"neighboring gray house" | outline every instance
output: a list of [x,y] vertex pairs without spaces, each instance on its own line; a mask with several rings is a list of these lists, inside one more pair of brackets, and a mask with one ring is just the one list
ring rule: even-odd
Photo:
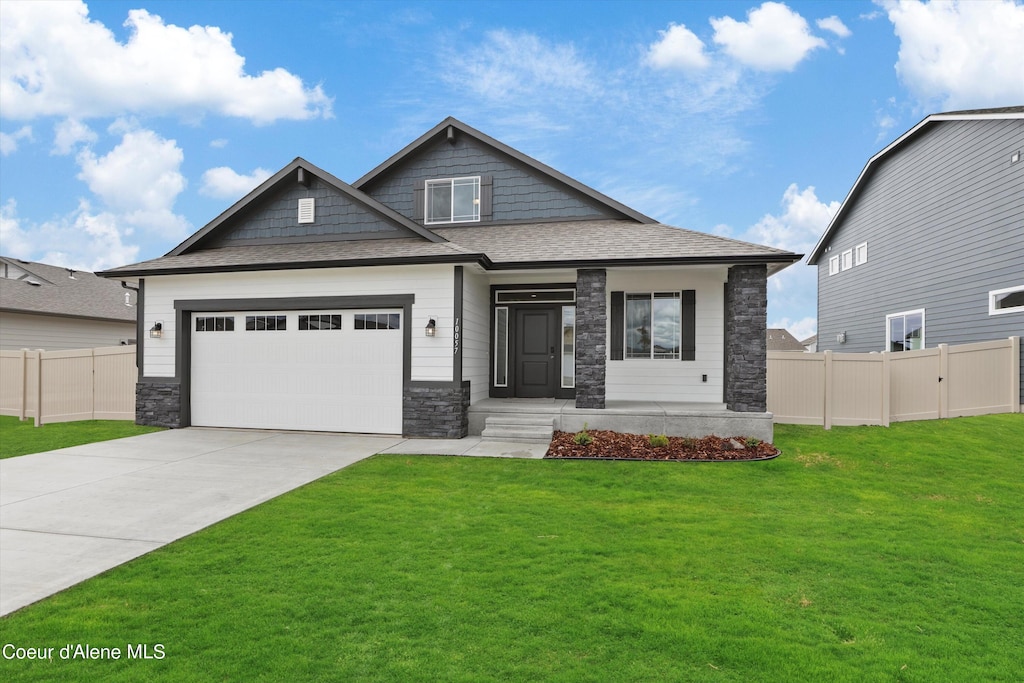
[[800,342],[805,351],[810,352],[817,352],[817,336],[816,334],[805,339]]
[[136,342],[136,324],[135,291],[123,288],[118,282],[98,277],[92,273],[0,256],[0,350],[38,349],[59,350],[102,347]]
[[766,347],[768,351],[792,351],[805,352],[806,350],[803,344],[794,337],[788,330],[779,328],[769,328],[766,332]]
[[932,114],[870,159],[807,261],[818,268],[818,350],[853,352],[896,351],[991,340],[1024,334],[1024,106]]
[[470,407],[494,399],[533,399],[536,406],[564,401],[605,416],[610,405],[679,405],[759,416],[767,422],[765,374],[766,277],[800,259],[798,254],[664,225],[449,117],[351,185],[302,159],[296,159],[164,257],[107,271],[103,276],[134,281],[140,289],[141,356],[136,419],[142,423],[292,429],[460,437],[468,433]]

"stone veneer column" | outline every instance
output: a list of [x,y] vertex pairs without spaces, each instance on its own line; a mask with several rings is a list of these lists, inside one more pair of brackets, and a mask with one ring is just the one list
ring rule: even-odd
[[605,408],[607,342],[606,270],[602,269],[582,269],[577,271],[576,295],[575,366],[576,408]]
[[730,268],[725,289],[725,377],[724,399],[728,409],[739,412],[766,412],[766,343],[767,267],[763,265],[749,266],[734,266]]
[[407,385],[404,390],[403,401],[403,435],[413,437],[450,438],[462,438],[468,435],[468,411],[470,403],[470,381],[465,381],[460,384],[423,382]]
[[136,386],[136,414],[135,423],[141,425],[177,428],[181,427],[181,385],[176,382],[138,382]]

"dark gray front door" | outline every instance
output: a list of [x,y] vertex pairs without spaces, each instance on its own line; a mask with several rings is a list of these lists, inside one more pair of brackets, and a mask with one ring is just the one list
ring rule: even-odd
[[527,398],[554,397],[557,391],[559,374],[558,326],[557,309],[548,307],[529,307],[516,310],[515,363],[515,397]]

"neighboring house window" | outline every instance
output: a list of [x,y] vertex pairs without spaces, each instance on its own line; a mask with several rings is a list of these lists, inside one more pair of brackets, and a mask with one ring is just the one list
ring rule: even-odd
[[427,180],[425,186],[425,223],[480,222],[480,176],[470,177],[439,180]]
[[868,246],[867,241],[856,246],[855,251],[855,265],[859,266],[867,263],[868,259]]
[[255,315],[253,316],[246,316],[246,331],[277,331],[286,330],[286,315]]
[[682,321],[680,292],[657,292],[640,294],[627,294],[625,298],[625,357],[629,359],[680,359],[681,319]]
[[847,250],[841,253],[841,269],[844,271],[849,269],[853,267],[853,250]]
[[299,315],[298,320],[298,328],[300,331],[313,330],[340,330],[342,325],[342,316],[339,314],[311,314],[307,315]]
[[830,276],[838,274],[840,270],[840,257],[837,255],[829,258],[829,274]]
[[901,351],[916,350],[924,348],[925,336],[925,313],[924,309],[888,315],[886,319],[887,333],[887,351]]
[[1024,312],[1024,285],[1009,288],[991,291],[989,293],[989,315],[995,315],[1018,312]]
[[200,332],[225,331],[234,331],[234,316],[229,316],[223,317],[218,316],[214,317],[197,317],[195,320],[195,331]]
[[400,329],[400,315],[396,313],[365,313],[363,314],[355,314],[354,329],[359,330],[396,330]]

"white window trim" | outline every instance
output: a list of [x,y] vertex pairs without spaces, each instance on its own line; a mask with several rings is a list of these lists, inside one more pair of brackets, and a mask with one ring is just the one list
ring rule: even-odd
[[655,291],[625,292],[624,297],[623,317],[627,315],[629,296],[650,296],[653,328],[653,302],[656,294],[675,294],[674,298],[679,304],[680,318],[677,333],[679,337],[679,349],[675,357],[667,358],[668,357],[654,358],[654,351],[653,334],[651,341],[651,351],[649,357],[629,357],[628,352],[628,332],[623,324],[623,360],[627,362],[633,361],[644,362],[652,361],[659,362],[668,360],[677,361],[681,360],[682,342],[682,329],[683,325],[682,312],[682,290],[663,290]]
[[885,336],[885,340],[883,346],[883,351],[890,352],[889,346],[890,344],[890,321],[892,318],[905,316],[919,313],[921,316],[921,327],[922,331],[921,338],[921,349],[926,348],[926,320],[925,309],[915,309],[886,315]]
[[[465,176],[461,177],[438,178],[429,179],[424,182],[423,203],[423,210],[424,224],[433,225],[476,222],[480,222],[481,198],[481,176]],[[454,194],[455,182],[463,180],[474,180],[477,188],[476,214],[475,218],[465,218],[455,219],[454,213],[445,220],[430,220],[430,187],[436,184],[449,183],[452,195],[451,200],[452,212],[454,212]]]
[[1011,308],[1001,309],[996,309],[996,297],[1003,294],[1007,294],[1024,291],[1024,285],[1020,285],[1013,287],[1005,288],[997,290],[993,290],[988,293],[989,315],[1001,315],[1015,313],[1020,313],[1024,312],[1024,306],[1016,306]]
[[849,249],[841,252],[841,270],[844,271],[851,269],[853,266],[853,249]]
[[829,275],[832,276],[838,274],[840,271],[840,257],[837,255],[829,257]]
[[864,242],[855,246],[854,255],[854,265],[859,266],[868,263],[868,242]]

